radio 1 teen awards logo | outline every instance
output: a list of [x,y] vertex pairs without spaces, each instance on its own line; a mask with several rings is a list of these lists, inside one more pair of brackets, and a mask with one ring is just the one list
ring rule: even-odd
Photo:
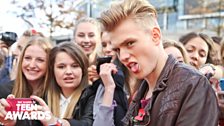
[[49,111],[38,111],[38,105],[36,101],[30,98],[17,98],[13,99],[7,99],[7,101],[10,105],[10,106],[5,108],[5,109],[7,112],[7,113],[4,119],[7,120],[25,120],[42,120],[44,119],[49,120],[51,117],[51,112]]

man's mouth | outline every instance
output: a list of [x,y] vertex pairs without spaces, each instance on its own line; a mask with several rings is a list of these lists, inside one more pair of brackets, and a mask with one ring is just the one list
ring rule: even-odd
[[138,72],[140,68],[138,64],[133,62],[128,64],[127,63],[127,67],[134,73],[137,73]]

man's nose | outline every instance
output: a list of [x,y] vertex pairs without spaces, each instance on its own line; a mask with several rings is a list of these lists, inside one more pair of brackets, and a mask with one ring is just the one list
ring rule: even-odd
[[130,53],[129,55],[128,51],[124,50],[120,50],[119,57],[122,62],[126,62],[130,57]]

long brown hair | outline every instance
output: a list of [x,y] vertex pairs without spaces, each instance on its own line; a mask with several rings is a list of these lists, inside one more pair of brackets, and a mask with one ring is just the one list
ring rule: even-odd
[[[28,42],[28,43],[23,50],[20,56],[19,62],[18,64],[17,77],[16,75],[15,85],[13,87],[12,94],[19,98],[24,97],[24,98],[29,97],[34,93],[32,88],[30,84],[27,81],[27,80],[22,71],[22,64],[25,52],[28,47],[32,45],[37,45],[45,50],[47,57],[46,61],[48,64],[49,54],[49,53],[52,47],[51,43],[46,39],[42,37],[36,36],[32,37],[31,38]],[[46,73],[44,77],[43,75],[42,82],[39,86],[35,94],[33,95],[36,95],[40,97],[43,97],[46,90],[47,84],[48,74],[48,70],[46,70]]]
[[62,43],[53,48],[50,53],[49,72],[49,79],[48,81],[49,85],[47,99],[48,97],[48,104],[51,110],[55,116],[59,117],[60,113],[60,104],[59,106],[60,100],[60,94],[62,94],[62,92],[61,88],[58,84],[55,77],[54,68],[55,60],[58,53],[63,52],[67,53],[73,60],[77,61],[82,70],[82,77],[81,81],[79,85],[74,91],[71,95],[71,100],[66,109],[66,111],[63,118],[70,118],[72,117],[72,113],[74,109],[76,104],[80,97],[83,90],[88,84],[88,74],[87,69],[89,64],[88,59],[84,52],[76,44],[69,42],[66,42]]
[[215,51],[214,47],[214,43],[212,39],[206,34],[202,33],[191,32],[187,34],[180,37],[179,41],[184,45],[186,45],[190,40],[194,38],[199,37],[205,41],[208,46],[209,49],[207,58],[206,63],[212,63],[214,62],[213,59]]

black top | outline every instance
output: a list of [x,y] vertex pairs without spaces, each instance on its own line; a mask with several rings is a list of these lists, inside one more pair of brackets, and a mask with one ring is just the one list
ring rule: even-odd
[[15,80],[11,81],[5,84],[0,84],[0,98],[7,98],[8,95],[12,93],[13,85],[14,85],[14,81]]

